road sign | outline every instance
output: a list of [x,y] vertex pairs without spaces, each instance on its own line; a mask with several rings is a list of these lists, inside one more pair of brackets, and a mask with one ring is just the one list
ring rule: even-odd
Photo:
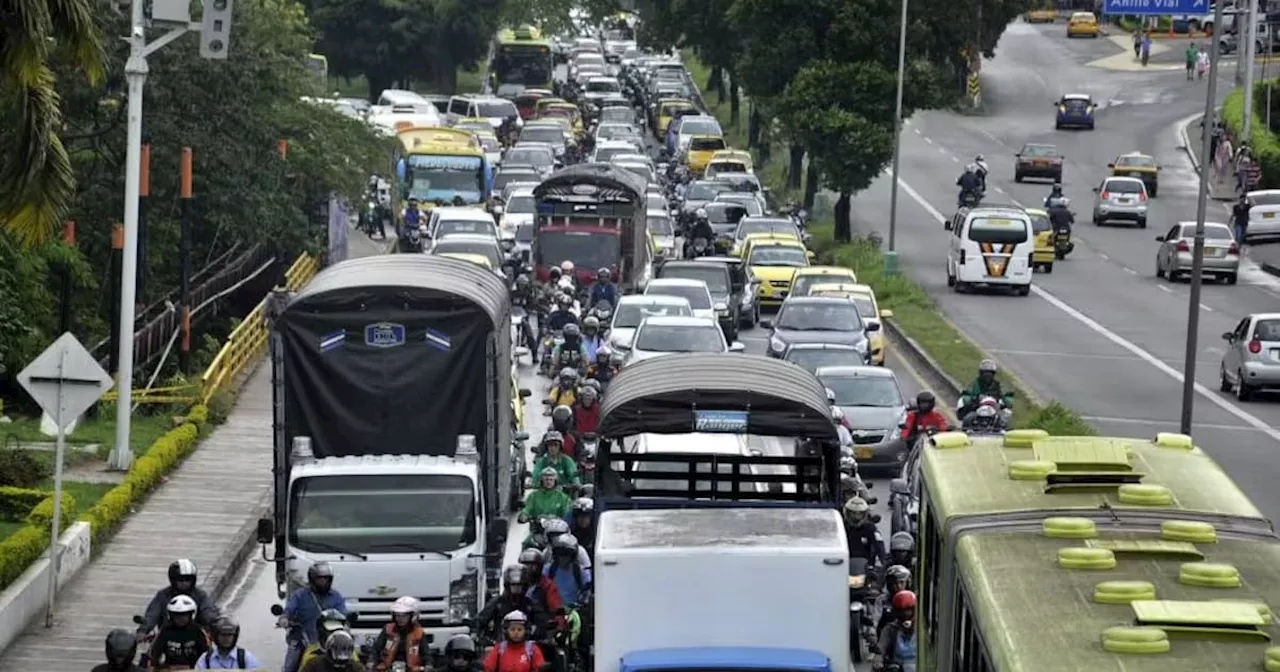
[[1110,15],[1200,15],[1209,14],[1212,10],[1209,0],[1104,0],[1102,13]]
[[69,331],[60,337],[18,374],[18,381],[46,413],[52,417],[60,430],[64,430],[113,386],[113,381],[109,374],[97,363],[89,351]]

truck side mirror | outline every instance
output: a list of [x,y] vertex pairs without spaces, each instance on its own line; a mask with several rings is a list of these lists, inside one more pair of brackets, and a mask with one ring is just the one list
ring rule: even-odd
[[274,539],[275,534],[274,525],[274,519],[269,517],[259,518],[257,525],[256,532],[257,543],[266,544],[271,543]]

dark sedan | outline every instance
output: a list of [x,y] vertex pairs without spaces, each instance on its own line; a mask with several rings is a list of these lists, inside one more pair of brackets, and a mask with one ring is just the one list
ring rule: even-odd
[[1026,178],[1048,179],[1057,182],[1061,182],[1063,174],[1063,157],[1054,144],[1026,143],[1015,156],[1015,165],[1014,170],[1015,182],[1021,182]]
[[857,348],[864,356],[864,361],[869,361],[869,347],[867,331],[879,329],[879,325],[865,323],[860,315],[856,304],[850,299],[838,297],[797,297],[788,298],[783,303],[775,320],[761,320],[761,326],[771,330],[766,351],[769,356],[780,358],[790,346],[802,343],[825,343],[844,344]]

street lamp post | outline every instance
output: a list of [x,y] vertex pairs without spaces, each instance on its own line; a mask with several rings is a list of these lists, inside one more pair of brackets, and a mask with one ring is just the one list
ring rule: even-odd
[[[1191,435],[1195,389],[1195,375],[1204,253],[1206,211],[1209,192],[1209,177],[1212,128],[1215,118],[1215,105],[1219,50],[1219,41],[1215,36],[1210,45],[1210,66],[1204,113],[1202,119],[1200,177],[1188,309],[1188,321],[1184,362],[1180,430],[1184,434]],[[1222,26],[1223,2],[1216,2],[1214,13],[1214,27]]]
[[905,71],[905,56],[908,14],[908,0],[901,0],[901,8],[895,116],[894,120],[895,130],[892,164],[891,199],[889,221],[888,249],[891,254],[896,252],[896,224],[899,187],[899,171],[903,124],[903,106]]

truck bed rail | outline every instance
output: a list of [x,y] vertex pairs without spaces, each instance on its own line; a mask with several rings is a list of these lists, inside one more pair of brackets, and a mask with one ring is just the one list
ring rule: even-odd
[[[811,503],[831,506],[831,497],[822,474],[827,473],[823,456],[801,457],[749,455],[699,454],[623,454],[610,455],[611,462],[599,464],[597,478],[603,503],[607,507],[626,508],[631,500],[644,499],[682,500],[701,503],[718,501],[740,503],[761,502]],[[839,465],[827,465],[837,470]]]

